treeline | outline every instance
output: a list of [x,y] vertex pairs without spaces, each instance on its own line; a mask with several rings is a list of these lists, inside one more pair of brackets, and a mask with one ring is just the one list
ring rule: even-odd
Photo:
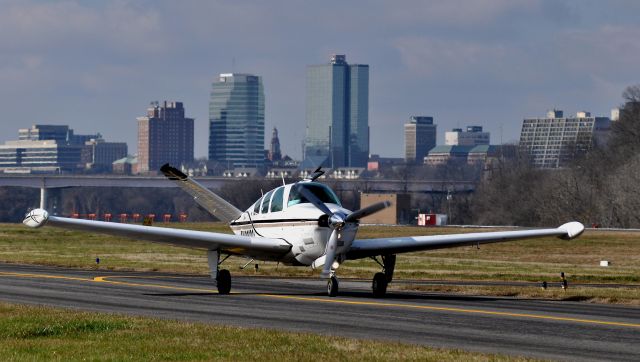
[[576,160],[568,167],[562,169],[546,170],[535,169],[531,167],[524,156],[508,162],[497,163],[481,183],[470,201],[469,219],[460,221],[481,224],[534,226],[551,226],[565,221],[576,220],[591,226],[631,228],[640,228],[640,84],[626,89],[623,96],[625,102],[620,111],[620,119],[612,123],[612,129],[607,145],[593,149]]
[[[121,213],[133,214],[138,213],[142,215],[155,214],[158,221],[164,213],[173,214],[173,220],[177,220],[179,214],[186,213],[189,221],[212,221],[216,219],[203,209],[185,192],[178,188],[155,188],[74,187],[72,188],[48,189],[47,211],[62,216],[69,216],[76,213],[85,218],[89,214],[96,214],[98,218],[102,218],[105,213],[113,214],[113,220],[117,220],[117,215]],[[0,222],[21,222],[27,210],[39,207],[40,199],[40,190],[35,188],[15,187],[0,187]],[[262,194],[282,184],[282,180],[247,180],[239,181],[235,180],[225,184],[215,192],[243,211],[260,198]],[[328,181],[329,186],[333,187],[342,201],[344,206],[351,209],[356,209],[359,204],[359,196],[357,192],[340,190],[336,183]]]

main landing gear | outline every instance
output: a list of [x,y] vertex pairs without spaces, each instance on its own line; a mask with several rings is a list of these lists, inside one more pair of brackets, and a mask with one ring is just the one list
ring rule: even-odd
[[380,272],[379,272],[374,275],[372,286],[373,296],[376,298],[381,298],[385,296],[388,284],[387,279],[384,273]]
[[218,274],[216,278],[218,293],[221,294],[229,294],[231,289],[231,276],[230,272],[226,269],[218,270]]
[[375,274],[373,279],[372,286],[372,290],[374,298],[383,298],[386,294],[388,284],[392,281],[394,272],[396,259],[396,255],[382,255],[382,263],[375,257],[372,258],[382,267],[382,271]]
[[229,294],[231,289],[231,275],[229,271],[225,269],[219,270],[219,265],[230,256],[228,255],[220,262],[220,255],[218,250],[208,250],[208,262],[212,279],[216,281],[218,293],[222,295]]

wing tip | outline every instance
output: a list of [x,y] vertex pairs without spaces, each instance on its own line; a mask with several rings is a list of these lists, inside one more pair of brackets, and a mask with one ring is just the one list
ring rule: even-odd
[[34,228],[38,228],[44,226],[47,222],[49,218],[49,215],[47,211],[43,209],[38,208],[30,211],[26,214],[23,220],[23,224],[29,227]]
[[167,163],[162,166],[161,166],[160,170],[165,176],[166,177],[172,180],[184,180],[188,178],[188,176],[176,168],[171,166],[169,163]]
[[585,228],[583,224],[579,222],[575,221],[571,222],[569,222],[564,224],[557,228],[564,231],[566,234],[560,237],[567,240],[573,239],[579,236],[584,232]]

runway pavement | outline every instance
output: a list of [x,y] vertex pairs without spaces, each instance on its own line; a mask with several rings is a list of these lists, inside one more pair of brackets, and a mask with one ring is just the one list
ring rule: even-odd
[[256,277],[234,277],[232,295],[219,295],[208,277],[156,273],[93,271],[0,263],[0,300],[15,303],[40,304],[93,311],[112,312],[251,327],[260,327],[362,338],[393,340],[432,346],[564,360],[640,360],[640,308],[636,307],[490,297],[457,296],[439,293],[392,292],[384,299],[371,298],[369,281],[341,280],[339,298],[325,297],[325,284],[322,280]]

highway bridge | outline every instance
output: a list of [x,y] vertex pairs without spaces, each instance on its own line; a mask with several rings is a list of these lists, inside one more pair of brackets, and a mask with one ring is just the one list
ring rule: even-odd
[[[178,187],[175,183],[162,176],[135,176],[101,175],[32,175],[0,174],[0,187],[24,187],[39,188],[41,192],[41,208],[45,206],[47,189],[74,187],[105,187],[128,188],[161,188]],[[344,191],[355,191],[371,193],[466,193],[475,191],[475,181],[440,181],[418,180],[392,180],[370,179],[325,179],[321,180],[331,185],[335,190]],[[227,183],[240,182],[246,182],[247,178],[211,177],[194,177],[198,182],[210,189],[219,189]],[[273,179],[250,179],[267,181]]]

